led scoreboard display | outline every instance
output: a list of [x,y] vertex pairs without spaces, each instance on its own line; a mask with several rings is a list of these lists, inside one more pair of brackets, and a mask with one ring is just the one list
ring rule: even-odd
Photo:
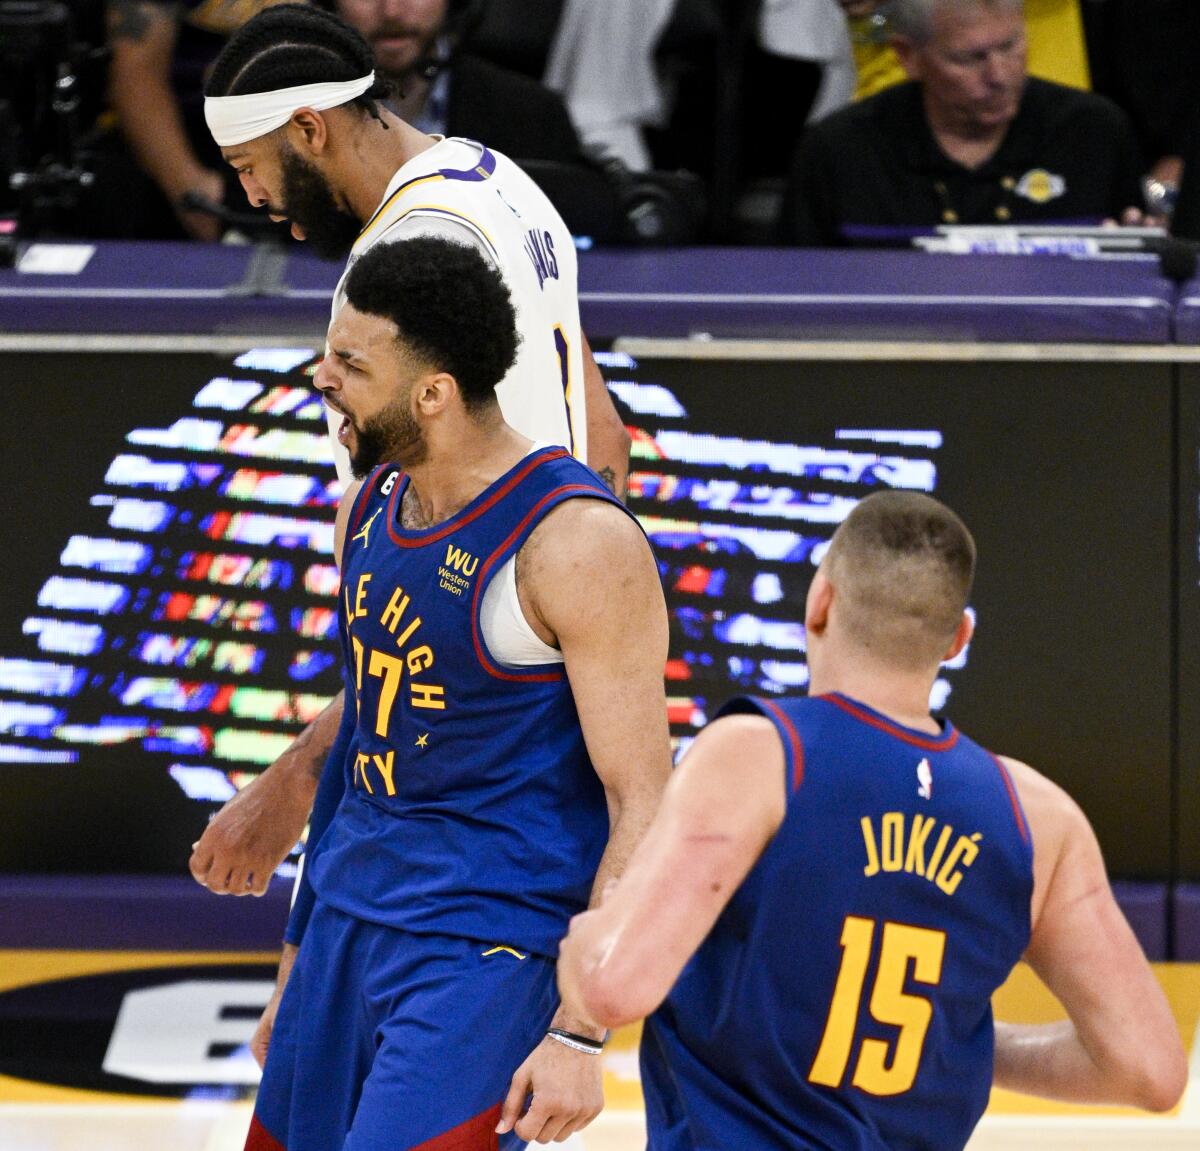
[[[337,575],[330,555],[337,498],[320,399],[311,386],[314,348],[250,348],[240,354],[10,353],[4,377],[24,409],[0,473],[11,506],[0,529],[6,588],[0,621],[0,869],[6,871],[183,871],[190,845],[211,812],[277,755],[338,690]],[[634,438],[629,500],[652,541],[670,608],[671,650],[665,671],[672,737],[683,746],[731,694],[805,691],[803,596],[833,531],[862,496],[885,487],[932,492],[962,513],[981,545],[977,640],[936,682],[933,703],[998,750],[1031,758],[1074,789],[1127,718],[1129,771],[1167,754],[1167,663],[1142,642],[1135,662],[1125,642],[1132,626],[1115,610],[1137,575],[1148,609],[1137,624],[1168,648],[1170,455],[1161,447],[1168,392],[1134,386],[1117,370],[1085,383],[1043,366],[1012,367],[1008,376],[977,366],[641,359],[613,351],[597,357]],[[1148,784],[1123,824],[1154,819],[1167,797]],[[1153,873],[1159,856],[1133,853],[1125,873]]]

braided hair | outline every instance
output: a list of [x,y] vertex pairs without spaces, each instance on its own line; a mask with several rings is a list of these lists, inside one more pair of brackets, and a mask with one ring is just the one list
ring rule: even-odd
[[[205,88],[205,95],[215,97],[264,92],[321,82],[354,80],[371,72],[374,67],[372,50],[360,34],[329,11],[305,4],[286,3],[267,7],[241,26],[228,40],[216,60]],[[375,101],[389,96],[392,85],[379,78],[368,91],[351,102],[384,124]]]

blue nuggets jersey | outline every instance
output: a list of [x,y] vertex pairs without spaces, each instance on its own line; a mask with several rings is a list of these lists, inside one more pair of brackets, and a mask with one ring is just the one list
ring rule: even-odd
[[823,1151],[946,1151],[963,1147],[987,1103],[994,1062],[990,997],[1022,954],[1029,939],[1033,857],[1029,833],[1011,779],[1000,761],[946,724],[940,737],[910,730],[841,695],[780,702],[737,700],[725,711],[761,713],[775,724],[785,748],[790,803],[782,825],[659,1011],[646,1022],[641,1057],[651,1151],[819,1149]]
[[422,530],[403,529],[399,515],[407,478],[385,466],[365,482],[352,512],[343,550],[340,623],[358,721],[347,755],[345,796],[310,865],[316,896],[347,914],[403,930],[497,941],[553,957],[571,916],[585,908],[609,831],[605,795],[587,753],[563,664],[515,668],[499,667],[488,651],[480,628],[480,607],[487,584],[552,509],[567,499],[584,497],[616,501],[597,476],[558,447],[535,450],[447,522]]

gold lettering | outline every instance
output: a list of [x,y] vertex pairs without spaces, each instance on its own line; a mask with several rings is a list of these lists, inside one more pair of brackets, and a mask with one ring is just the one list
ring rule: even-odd
[[903,814],[899,812],[888,812],[882,818],[882,867],[885,872],[895,872],[900,870],[903,864],[904,824]]
[[379,771],[384,780],[387,796],[395,796],[396,792],[393,781],[394,765],[394,750],[389,750],[385,758],[376,754],[372,757],[376,767]]
[[407,665],[410,676],[414,676],[434,664],[434,655],[431,649],[426,645],[422,645],[406,655]]
[[408,640],[422,623],[421,617],[417,616],[396,640],[396,646],[402,649]]
[[363,573],[360,577],[357,589],[353,619],[367,615],[365,602],[366,590],[366,586],[372,578],[371,573]]
[[368,777],[366,770],[369,761],[368,756],[360,752],[356,756],[354,771],[354,781],[356,785],[361,771],[363,783],[370,794],[375,794]]
[[925,872],[925,878],[931,878],[935,876],[950,837],[952,833],[951,825],[944,825]]
[[933,817],[924,816],[918,813],[914,815],[912,828],[910,834],[904,868],[907,873],[915,873],[925,877],[925,857],[924,852],[925,844],[936,821]]
[[981,833],[975,833],[972,837],[960,836],[938,873],[936,884],[946,895],[953,895],[963,877],[963,872],[953,870],[961,863],[963,868],[969,867],[979,855],[978,841],[982,839]]
[[478,559],[450,544],[447,548],[445,564],[468,577],[473,575],[478,563]]
[[385,610],[380,619],[380,624],[385,627],[393,634],[410,602],[410,598],[404,593],[402,588],[397,586],[394,591]]
[[387,739],[390,717],[403,672],[403,661],[399,658],[386,655],[372,648],[368,669],[369,675],[383,678],[377,712],[375,730],[377,735]]
[[860,819],[867,856],[867,864],[863,870],[865,876],[870,877],[878,873],[880,869],[877,847],[875,842],[874,831],[869,817],[865,816]]
[[444,687],[435,685],[425,685],[410,683],[412,707],[440,710],[444,710],[446,706],[444,698]]

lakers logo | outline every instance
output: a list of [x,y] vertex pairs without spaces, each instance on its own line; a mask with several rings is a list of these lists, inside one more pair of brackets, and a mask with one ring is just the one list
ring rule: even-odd
[[1066,190],[1066,182],[1062,176],[1037,168],[1026,172],[1015,186],[1015,193],[1036,204],[1043,204],[1062,196]]

